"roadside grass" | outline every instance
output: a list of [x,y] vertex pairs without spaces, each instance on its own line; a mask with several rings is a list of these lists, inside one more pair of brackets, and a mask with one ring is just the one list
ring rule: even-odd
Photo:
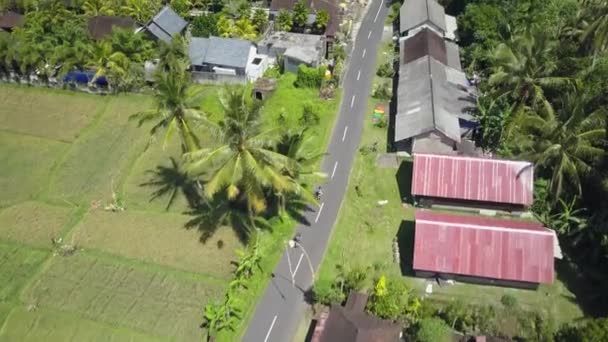
[[197,274],[173,270],[150,264],[146,265],[98,253],[79,252],[71,257],[53,257],[47,268],[27,290],[22,293],[23,303],[32,303],[40,307],[75,313],[81,318],[91,319],[115,326],[121,326],[159,336],[169,337],[182,341],[191,341],[200,339],[201,308],[205,299],[217,297],[221,293],[224,283],[220,281],[216,282]]
[[138,128],[136,123],[127,121],[129,116],[141,110],[150,102],[150,98],[137,95],[122,95],[111,98],[104,113],[101,117],[94,130],[74,143],[61,164],[53,175],[48,196],[55,199],[61,199],[73,203],[88,204],[92,201],[107,201],[111,199],[112,191],[117,191],[123,178],[136,157],[141,153],[148,139],[147,132],[142,128]]
[[1,84],[0,90],[0,130],[4,130],[42,137],[55,140],[70,142],[76,139],[84,128],[93,121],[95,117],[103,108],[108,99],[93,95],[58,90],[47,88],[40,88],[16,85]]
[[45,189],[47,180],[51,169],[55,161],[69,145],[63,143],[34,137],[15,134],[0,131],[0,176],[0,207],[4,207],[19,202],[35,198]]
[[0,239],[4,240],[17,241],[34,247],[51,249],[52,245],[51,239],[60,237],[64,235],[66,229],[73,220],[73,216],[76,211],[75,207],[70,207],[56,206],[34,201],[29,201],[7,208],[0,212]]
[[[185,225],[193,217],[178,214],[149,212],[129,210],[120,213],[116,213],[100,210],[91,210],[77,226],[66,240],[74,241],[77,245],[86,249],[94,249],[129,258],[171,267],[177,269],[209,275],[218,278],[229,278],[233,268],[229,262],[234,258],[234,251],[242,246],[233,231],[228,227],[221,228],[205,243],[200,242],[200,232],[195,228],[186,230]],[[217,244],[223,245],[220,249]]]
[[0,242],[0,277],[0,302],[14,301],[17,297],[19,292],[29,279],[34,272],[48,256],[50,252],[33,249],[20,245]]
[[[74,314],[53,310],[39,308],[33,311],[28,311],[24,308],[18,307],[13,310],[7,320],[5,329],[0,332],[0,340],[7,341],[21,341],[25,342],[50,341],[72,342],[89,341],[99,341],[116,342],[127,341],[134,342],[157,341],[165,341],[169,340],[122,327],[97,322],[81,318]],[[2,307],[0,303],[0,316],[2,313]]]

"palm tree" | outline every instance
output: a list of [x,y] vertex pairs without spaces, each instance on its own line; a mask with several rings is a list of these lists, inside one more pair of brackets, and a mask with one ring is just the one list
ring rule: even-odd
[[159,58],[160,62],[158,68],[166,72],[173,70],[180,72],[187,69],[189,60],[188,47],[188,41],[182,35],[177,35],[172,38],[170,42],[161,42],[160,45]]
[[83,3],[82,8],[86,16],[91,16],[112,15],[116,14],[110,3],[106,0],[87,0]]
[[156,92],[155,97],[157,108],[152,110],[141,112],[133,115],[129,118],[138,120],[140,126],[147,122],[156,121],[156,124],[151,128],[150,133],[154,137],[159,130],[164,129],[165,133],[163,141],[163,147],[164,149],[176,130],[180,136],[184,152],[193,151],[199,148],[199,141],[193,131],[195,122],[207,122],[200,109],[201,99],[202,101],[203,89],[192,87],[189,73],[185,71],[185,64],[181,71],[175,71],[169,72],[159,71],[156,76]]
[[[114,50],[110,41],[105,40],[97,43],[93,48],[88,66],[95,69],[95,74],[91,82],[93,82],[100,77],[107,76],[111,71],[113,75],[122,76],[127,74],[130,66],[131,61],[129,59],[124,53]],[[119,82],[119,79],[115,77],[115,81]],[[113,83],[108,80],[108,84],[110,85]]]
[[585,109],[589,99],[584,93],[573,92],[566,95],[558,111],[544,110],[540,115],[528,113],[523,120],[522,129],[527,138],[525,139],[529,152],[524,153],[523,157],[530,158],[535,164],[551,174],[550,185],[554,203],[563,195],[565,186],[570,186],[579,196],[581,192],[581,178],[596,172],[594,165],[606,154],[602,147],[606,142],[606,109],[602,107],[590,113]]
[[284,169],[293,169],[297,167],[297,162],[292,159],[273,150],[275,140],[272,134],[276,129],[263,131],[260,116],[261,103],[251,99],[243,87],[231,87],[225,89],[220,97],[220,101],[224,111],[224,120],[212,128],[212,133],[216,136],[220,146],[213,148],[205,148],[186,154],[186,159],[189,164],[189,172],[194,175],[203,176],[206,184],[204,193],[207,197],[211,198],[218,193],[224,191],[229,200],[241,199],[246,203],[249,214],[263,212],[266,208],[265,190],[269,189],[277,193],[296,193],[315,198],[305,190],[291,177],[283,173]]
[[511,97],[518,104],[515,113],[519,114],[525,106],[550,106],[544,94],[545,89],[566,85],[571,82],[570,78],[553,76],[557,66],[554,54],[557,42],[540,29],[533,29],[514,37],[511,41],[499,44],[491,58],[493,65],[493,72],[489,79],[489,84],[498,95]]
[[590,46],[594,54],[594,63],[598,54],[604,51],[608,48],[608,1],[604,0],[584,0],[582,4],[583,8],[579,16],[582,29],[580,37],[582,42]]
[[126,0],[125,4],[121,8],[121,14],[130,17],[134,19],[140,23],[147,23],[154,15],[160,7],[160,1],[156,0]]

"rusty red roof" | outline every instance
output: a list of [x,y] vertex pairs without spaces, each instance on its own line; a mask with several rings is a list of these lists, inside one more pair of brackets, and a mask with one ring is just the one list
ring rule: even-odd
[[415,270],[495,279],[536,283],[552,283],[554,279],[554,233],[537,222],[445,214],[418,210],[415,215],[416,222],[413,266]]
[[530,206],[533,201],[533,167],[530,162],[443,155],[425,154],[414,154],[412,188],[412,195],[486,202]]

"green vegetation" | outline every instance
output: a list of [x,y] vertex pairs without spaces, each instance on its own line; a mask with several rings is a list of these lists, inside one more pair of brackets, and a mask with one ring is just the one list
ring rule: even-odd
[[440,319],[436,318],[428,318],[420,321],[416,329],[415,338],[416,342],[448,342],[453,340],[452,335],[450,329],[445,322]]
[[0,275],[0,303],[5,302],[14,302],[17,295],[20,289],[28,280],[31,274],[36,271],[39,266],[49,253],[45,251],[36,250],[23,246],[0,243],[0,267],[2,271]]

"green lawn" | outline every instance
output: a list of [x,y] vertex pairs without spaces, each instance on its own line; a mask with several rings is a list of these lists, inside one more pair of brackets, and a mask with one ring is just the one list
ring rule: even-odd
[[[197,217],[189,215],[178,141],[171,142],[164,150],[161,141],[149,139],[148,129],[128,120],[129,115],[154,107],[153,98],[144,95],[94,96],[61,90],[0,85],[0,189],[0,340],[39,341],[200,341],[204,331],[200,328],[203,307],[208,302],[222,297],[233,268],[234,251],[244,247],[231,227],[220,227],[206,242],[201,242],[201,232],[197,228],[185,229],[186,222]],[[263,108],[263,118],[268,127],[274,127],[279,113],[284,112],[291,128],[296,126],[304,104],[314,102],[322,122],[311,130],[315,136],[308,148],[317,154],[323,150],[331,132],[339,100],[317,101],[317,90],[293,88],[294,75],[287,75],[280,80],[278,89]],[[289,219],[273,219],[271,232],[261,234],[264,272],[260,272],[238,299],[245,317],[235,331],[219,336],[221,341],[238,341],[281,253],[283,240],[292,234],[295,223]],[[199,86],[206,91],[201,106],[213,121],[221,120],[218,86]],[[127,210],[119,213],[106,212],[102,208],[112,200],[112,191],[122,199]],[[73,256],[60,256],[50,241],[58,238],[77,249]],[[178,189],[172,207],[166,207],[176,185]],[[211,138],[203,135],[203,144],[212,145]],[[171,157],[176,161],[177,170],[172,166]]]

